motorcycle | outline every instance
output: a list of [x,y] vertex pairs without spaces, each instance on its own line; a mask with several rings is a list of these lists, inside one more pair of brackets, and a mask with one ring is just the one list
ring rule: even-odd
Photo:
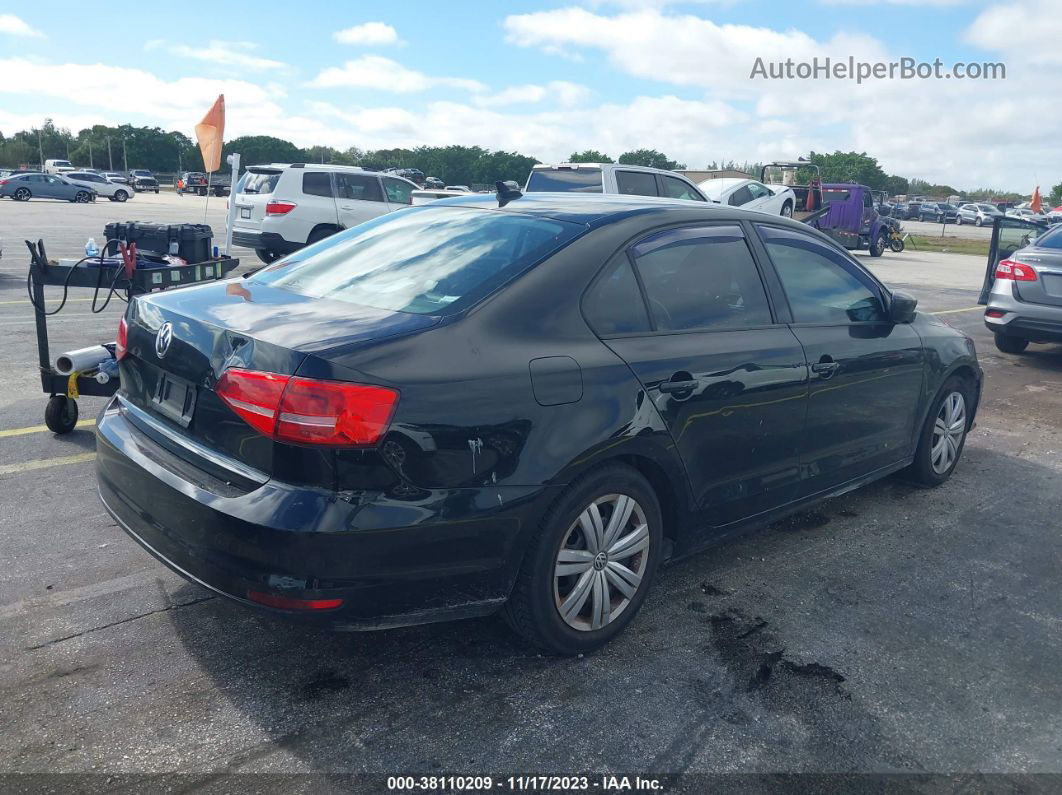
[[905,247],[905,236],[899,222],[892,218],[882,218],[882,234],[888,247],[892,252],[897,253],[904,251]]

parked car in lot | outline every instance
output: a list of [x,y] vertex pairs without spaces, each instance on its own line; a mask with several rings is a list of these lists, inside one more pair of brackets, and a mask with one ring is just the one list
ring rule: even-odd
[[792,217],[796,203],[795,193],[788,187],[781,185],[768,186],[754,179],[726,178],[704,180],[698,186],[711,201],[732,206],[788,217]]
[[133,196],[133,192],[127,184],[114,183],[98,174],[81,171],[66,172],[63,177],[72,183],[94,190],[98,195],[117,202],[124,202]]
[[1003,214],[1007,217],[1011,217],[1036,222],[1050,222],[1049,216],[1043,213],[1038,213],[1029,208],[1013,208],[1008,210]]
[[968,203],[963,205],[958,208],[956,224],[971,223],[979,227],[987,224],[991,224],[993,219],[1004,214],[992,204],[982,203]]
[[619,164],[589,163],[562,163],[553,165],[539,164],[534,166],[526,183],[526,192],[571,192],[595,194],[619,194],[645,196],[658,196],[705,202],[709,201],[702,191],[684,176],[665,170]]
[[[1031,342],[1044,343],[1062,343],[1062,226],[1056,226],[1030,240],[1028,244],[1000,260],[996,266],[984,316],[986,327],[993,333],[996,346],[1002,352],[1015,354],[1023,352]],[[1029,226],[1030,232],[1037,229]]]
[[46,159],[44,165],[44,173],[57,175],[77,170],[69,160],[61,159]]
[[918,220],[922,202],[920,201],[910,201],[903,204],[903,212],[902,216],[898,214],[894,214],[894,217],[901,218],[904,220]]
[[109,182],[120,184],[128,184],[128,178],[119,172],[108,171],[101,173]]
[[952,205],[941,202],[926,202],[921,204],[918,211],[918,220],[942,223],[946,221],[955,221],[958,216],[958,208]]
[[150,192],[159,193],[159,183],[150,170],[142,169],[134,169],[129,172],[127,179],[129,184],[135,192]]
[[33,198],[42,198],[61,199],[79,203],[87,203],[95,200],[97,194],[94,189],[70,182],[62,176],[54,174],[34,173],[30,172],[14,175],[0,180],[0,197],[8,196],[17,201],[27,201]]
[[254,249],[261,260],[268,263],[284,255],[321,240],[341,230],[410,205],[413,191],[418,189],[415,183],[392,174],[366,171],[357,167],[298,163],[251,166],[240,180],[232,199],[237,206],[233,228],[233,243]]
[[512,625],[534,643],[561,655],[591,651],[613,638],[635,617],[662,562],[690,554],[743,527],[762,524],[899,470],[926,486],[943,483],[954,471],[978,406],[982,375],[971,338],[915,308],[915,299],[890,290],[825,235],[789,219],[713,204],[640,197],[532,194],[453,198],[370,220],[246,277],[135,297],[120,324],[117,347],[122,387],[98,419],[96,468],[101,499],[125,532],[178,573],[244,605],[338,629],[371,629],[489,614],[502,608]]

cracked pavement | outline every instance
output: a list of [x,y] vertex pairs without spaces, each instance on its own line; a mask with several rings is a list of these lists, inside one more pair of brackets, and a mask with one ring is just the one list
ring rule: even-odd
[[[984,403],[956,476],[939,490],[920,490],[892,477],[664,569],[638,618],[618,640],[597,654],[571,659],[539,657],[494,618],[368,634],[328,635],[263,618],[185,582],[155,562],[111,522],[97,501],[92,467],[82,463],[0,474],[0,721],[0,772],[370,773],[771,772],[1059,772],[1062,767],[1062,593],[1058,580],[1062,565],[1062,346],[1036,346],[1024,357],[997,353],[973,308],[983,263],[977,258],[907,253],[866,261],[883,279],[918,296],[921,307],[974,334],[987,375]],[[6,254],[0,265],[0,303],[0,324],[8,334],[0,360],[11,378],[0,384],[1,429],[40,425],[45,401],[34,381],[35,352],[17,239],[60,214],[82,240],[97,224],[41,205],[4,206]],[[0,438],[0,466],[93,451],[90,426],[61,439],[39,431]],[[109,336],[117,322],[117,309],[92,317],[77,303],[70,319],[55,324],[56,347]],[[92,418],[102,402],[85,399],[81,417]]]

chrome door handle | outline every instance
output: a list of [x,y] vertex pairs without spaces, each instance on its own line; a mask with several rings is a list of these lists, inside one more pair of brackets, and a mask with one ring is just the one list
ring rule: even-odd
[[669,393],[690,392],[697,388],[700,383],[696,380],[688,380],[686,381],[666,381],[661,383],[659,387],[660,392],[665,393]]
[[824,378],[831,377],[840,367],[839,363],[832,361],[828,361],[826,362],[820,362],[812,364],[811,367],[812,372],[823,375]]

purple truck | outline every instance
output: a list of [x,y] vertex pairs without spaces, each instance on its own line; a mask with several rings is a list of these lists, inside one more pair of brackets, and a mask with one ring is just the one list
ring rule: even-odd
[[849,250],[867,249],[872,257],[880,256],[889,245],[892,220],[881,216],[876,209],[872,190],[864,185],[845,183],[822,184],[823,208],[806,218],[805,222],[828,235]]

